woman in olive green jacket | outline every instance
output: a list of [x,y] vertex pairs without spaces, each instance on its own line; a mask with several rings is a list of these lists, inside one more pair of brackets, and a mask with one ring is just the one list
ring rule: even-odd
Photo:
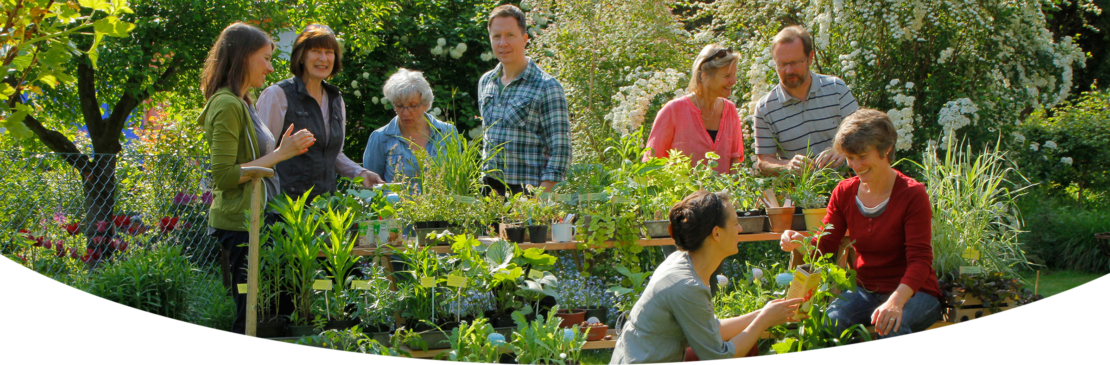
[[[275,45],[268,35],[255,27],[242,23],[235,23],[224,29],[208,55],[201,79],[201,88],[207,100],[207,105],[198,118],[198,123],[203,124],[209,145],[214,197],[209,216],[209,233],[217,238],[223,249],[233,279],[232,284],[245,282],[247,250],[239,246],[249,241],[243,212],[249,207],[251,195],[247,193],[249,178],[240,174],[241,167],[258,166],[271,168],[278,163],[305,152],[316,140],[307,129],[292,133],[292,127],[286,130],[280,146],[275,147],[275,138],[261,122],[248,95],[249,89],[263,86],[266,75],[274,71],[270,62]],[[239,333],[245,333],[245,293],[237,293],[234,297],[237,309],[237,315],[232,330]],[[280,182],[275,178],[264,179],[267,200],[280,192]]]

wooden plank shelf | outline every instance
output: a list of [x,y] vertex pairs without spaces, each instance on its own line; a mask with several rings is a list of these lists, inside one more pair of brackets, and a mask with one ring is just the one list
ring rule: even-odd
[[[577,249],[577,242],[548,242],[546,243],[523,243],[518,246],[523,250],[534,248],[539,248],[549,251]],[[763,233],[741,234],[739,242],[777,241],[781,234],[770,232],[764,232]],[[648,238],[638,240],[638,245],[643,246],[660,246],[673,245],[675,241],[671,238]],[[374,255],[378,248],[370,245],[361,245],[354,248],[353,254],[357,256],[369,256]],[[453,252],[449,246],[434,246],[430,248],[432,252],[448,254]],[[490,243],[498,239],[494,237],[486,237],[484,236],[477,239],[484,243]],[[602,248],[609,248],[613,247],[614,241],[606,241]],[[382,246],[383,249],[396,250],[401,248],[398,246]],[[399,245],[400,241],[395,244]]]

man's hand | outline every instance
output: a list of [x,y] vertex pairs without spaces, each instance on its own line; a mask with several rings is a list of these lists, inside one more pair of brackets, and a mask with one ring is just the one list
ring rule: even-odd
[[837,152],[831,147],[820,153],[816,159],[816,163],[819,168],[835,168],[841,166],[845,161],[845,156],[842,154]]
[[385,183],[378,174],[369,170],[365,170],[358,176],[362,177],[362,186],[366,188],[371,188],[375,185]]
[[554,181],[546,181],[546,180],[541,182],[538,189],[536,189],[535,193],[537,194],[545,192],[552,192],[554,191],[554,187],[557,183]]
[[808,165],[810,165],[814,162],[806,156],[801,154],[797,154],[788,162],[787,166],[790,171],[796,171],[802,169]]

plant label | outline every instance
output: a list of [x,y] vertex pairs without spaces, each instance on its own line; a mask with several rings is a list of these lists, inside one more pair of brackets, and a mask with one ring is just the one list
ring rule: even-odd
[[239,294],[246,294],[248,291],[248,284],[246,283],[239,283],[241,284],[237,284],[237,289]]
[[371,289],[370,284],[369,286],[369,281],[365,280],[353,280],[351,284],[351,288],[354,289],[363,290],[367,290]]
[[799,266],[795,271],[792,282],[790,284],[786,299],[802,298],[803,302],[798,307],[798,312],[804,312],[809,311],[810,299],[815,293],[821,281],[821,276],[819,271],[813,272],[812,273]]
[[983,270],[981,267],[973,266],[961,266],[959,269],[960,274],[963,275],[971,275],[982,274]]
[[538,199],[547,201],[550,200],[551,200],[553,194],[548,192],[544,192],[546,193],[541,193],[538,195]]
[[436,283],[436,282],[435,278],[431,277],[421,277],[420,280],[420,285],[423,287],[430,288],[434,288]]
[[980,257],[980,251],[974,249],[968,248],[964,250],[963,255],[962,255],[964,259],[971,260],[978,260]]
[[472,197],[456,195],[455,197],[457,201],[461,203],[468,204],[473,204],[477,202],[477,199]]
[[569,203],[573,201],[576,196],[576,194],[559,194],[555,196],[555,200],[558,202],[565,203]]
[[448,275],[446,285],[453,287],[466,287],[466,279],[464,276]]
[[614,203],[623,204],[630,204],[634,201],[632,199],[624,196],[618,196],[613,199]]
[[333,282],[330,280],[322,279],[318,279],[314,281],[313,285],[313,289],[316,290],[331,290],[332,288]]
[[604,193],[589,193],[587,196],[587,200],[590,201],[602,201],[606,200],[606,194]]

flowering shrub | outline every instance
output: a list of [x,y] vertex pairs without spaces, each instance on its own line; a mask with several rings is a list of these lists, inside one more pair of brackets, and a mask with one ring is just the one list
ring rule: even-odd
[[[814,36],[816,59],[810,70],[843,78],[852,89],[862,107],[887,110],[899,131],[898,150],[923,151],[926,146],[950,133],[969,138],[976,144],[995,140],[999,132],[1012,130],[1022,110],[1028,107],[1050,107],[1063,101],[1072,90],[1072,69],[1084,66],[1085,55],[1070,37],[1055,38],[1048,30],[1042,8],[1044,1],[1026,0],[1006,2],[832,0],[811,2],[758,0],[754,1],[723,0],[707,4],[694,4],[699,10],[697,17],[712,18],[712,22],[700,30],[712,31],[715,41],[735,47],[741,53],[737,86],[732,90],[740,99],[755,102],[778,82],[770,52],[770,40],[784,25],[801,24]],[[1090,1],[1081,1],[1081,12],[1098,12]],[[741,117],[750,120],[747,110],[741,110]]]
[[696,45],[665,3],[656,1],[580,0],[565,1],[543,0],[527,0],[522,2],[522,9],[527,9],[529,18],[536,24],[531,55],[546,71],[558,78],[566,92],[571,114],[575,161],[595,162],[603,158],[604,141],[616,135],[618,130],[623,132],[634,131],[641,120],[653,121],[655,112],[667,100],[654,99],[660,94],[671,96],[678,86],[680,70],[689,69],[693,54],[705,44]]
[[1084,93],[1075,103],[1065,103],[1053,111],[1051,117],[1045,109],[1038,110],[1012,134],[1011,146],[1017,158],[1017,162],[1027,176],[1034,179],[1066,186],[1075,183],[1082,189],[1094,187],[1105,187],[1110,181],[1110,136],[1110,91]]

